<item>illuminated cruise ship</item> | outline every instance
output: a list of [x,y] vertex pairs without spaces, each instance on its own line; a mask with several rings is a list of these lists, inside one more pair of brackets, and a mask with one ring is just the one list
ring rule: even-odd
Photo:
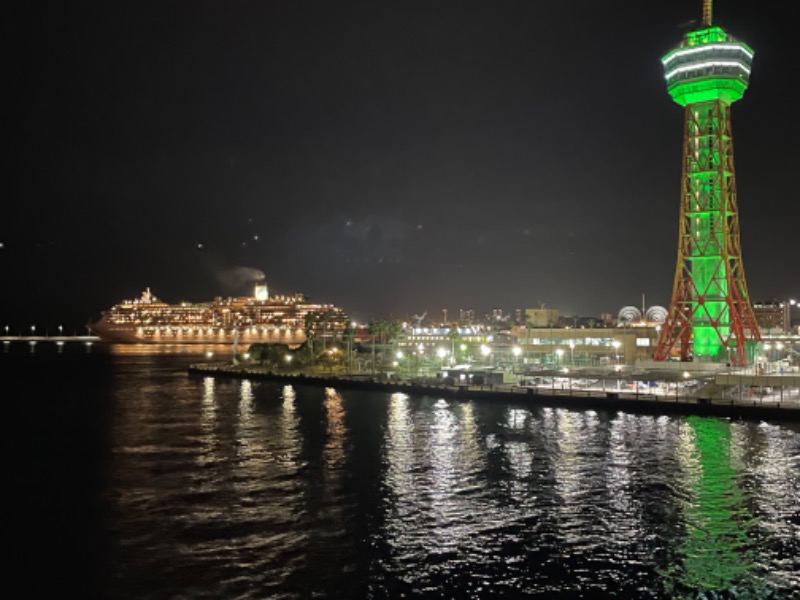
[[168,304],[160,300],[147,289],[140,298],[121,302],[102,314],[100,319],[87,325],[91,332],[107,342],[122,343],[169,343],[173,344],[196,343],[279,343],[297,346],[306,341],[306,326],[312,326],[317,337],[334,338],[346,329],[348,318],[342,309],[332,305],[309,303],[301,293],[288,296],[270,296],[265,283],[257,283],[253,297],[216,298],[212,302]]

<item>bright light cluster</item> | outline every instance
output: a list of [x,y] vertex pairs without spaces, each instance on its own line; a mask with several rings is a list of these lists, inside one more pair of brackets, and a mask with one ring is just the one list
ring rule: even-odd
[[737,50],[743,52],[746,56],[752,60],[754,53],[742,44],[710,44],[708,45],[677,50],[662,59],[662,62],[665,67],[671,62],[676,59],[688,56],[695,54],[704,53],[714,50]]
[[740,68],[746,75],[750,75],[750,69],[745,65],[738,61],[705,61],[707,62],[695,63],[678,67],[665,74],[666,79],[668,80],[683,72],[698,70],[713,67],[729,67]]

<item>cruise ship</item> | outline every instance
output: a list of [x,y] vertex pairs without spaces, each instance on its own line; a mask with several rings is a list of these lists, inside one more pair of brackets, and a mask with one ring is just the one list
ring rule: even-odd
[[295,348],[307,340],[306,327],[313,327],[316,337],[335,338],[347,328],[348,318],[342,309],[330,304],[309,303],[301,293],[288,296],[270,296],[265,283],[257,283],[253,297],[215,298],[212,302],[168,304],[160,300],[147,288],[138,299],[124,301],[105,311],[97,321],[87,324],[88,329],[103,341],[117,343],[197,344],[227,343],[282,343]]

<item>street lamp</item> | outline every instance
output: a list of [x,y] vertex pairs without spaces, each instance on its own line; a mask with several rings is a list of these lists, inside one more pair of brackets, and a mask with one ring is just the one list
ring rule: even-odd
[[440,347],[439,347],[436,352],[436,353],[439,358],[441,362],[441,367],[444,368],[444,359],[447,354],[447,352],[444,348]]
[[573,367],[574,365],[574,349],[575,345],[574,341],[571,340],[569,343],[570,353],[571,357],[570,362]]
[[621,343],[619,340],[615,340],[611,343],[615,350],[615,360],[618,365],[620,361],[619,356],[619,349],[621,345]]
[[560,348],[555,351],[555,352],[557,356],[557,369],[560,365],[561,358],[564,352],[564,350]]
[[337,347],[333,347],[328,350],[329,357],[329,373],[333,373],[334,364],[337,358],[338,349]]
[[516,370],[518,359],[522,351],[520,347],[515,345],[512,349],[512,353],[514,357],[514,366]]
[[784,320],[783,329],[785,333],[789,333],[791,329],[791,318],[792,308],[798,304],[793,298],[787,301],[780,304],[780,305],[784,310],[783,316]]

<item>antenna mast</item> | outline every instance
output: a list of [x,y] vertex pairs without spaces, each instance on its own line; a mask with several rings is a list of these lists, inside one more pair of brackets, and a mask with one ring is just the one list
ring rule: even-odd
[[703,27],[709,27],[712,22],[712,16],[713,0],[704,0],[703,5],[703,19],[702,23]]

